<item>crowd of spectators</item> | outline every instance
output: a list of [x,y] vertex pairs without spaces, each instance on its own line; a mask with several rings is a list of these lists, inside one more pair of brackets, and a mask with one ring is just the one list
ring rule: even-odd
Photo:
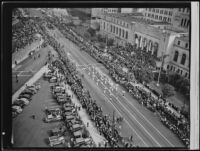
[[12,26],[12,52],[18,51],[18,50],[23,48],[27,45],[30,45],[32,42],[36,40],[35,33],[36,35],[37,31],[35,27],[36,26],[33,26],[32,22],[33,21],[27,18],[22,17],[18,19],[19,21],[15,24]]
[[104,51],[97,48],[90,42],[86,40],[77,33],[76,33],[71,29],[67,28],[64,24],[55,24],[55,21],[54,24],[66,37],[78,45],[96,59],[97,61],[102,62],[109,71],[111,75],[116,81],[121,83],[141,104],[145,106],[150,110],[159,114],[160,116],[161,122],[174,132],[183,142],[187,146],[189,146],[189,142],[190,126],[189,120],[185,118],[182,114],[176,115],[173,111],[169,110],[167,106],[173,107],[176,111],[180,113],[180,109],[174,105],[171,104],[159,95],[157,98],[153,97],[152,93],[146,91],[141,87],[135,86],[130,83],[130,77],[128,73],[122,71],[123,68],[128,68],[128,71],[133,73],[131,81],[138,83],[142,83],[143,81],[147,82],[153,80],[152,72],[156,67],[153,55],[152,57],[148,52],[142,51],[140,49],[136,49],[136,47],[126,43],[126,46],[116,46],[112,47],[107,50],[107,54],[109,54],[112,56],[111,59],[107,57],[104,57]]
[[[86,40],[77,33],[76,33],[71,29],[69,28],[57,18],[46,18],[47,21],[57,27],[62,33],[65,37],[69,39],[76,44],[83,50],[87,52],[98,61],[103,63],[113,78],[115,80],[124,86],[141,104],[145,106],[152,111],[158,113],[162,122],[166,126],[179,136],[186,146],[189,146],[189,142],[190,126],[189,120],[185,118],[181,113],[180,116],[175,115],[172,111],[167,108],[168,105],[172,106],[175,110],[180,111],[177,107],[173,105],[168,103],[162,96],[154,97],[151,92],[147,92],[143,87],[135,86],[129,82],[137,83],[148,82],[152,78],[152,71],[155,70],[155,66],[154,57],[148,53],[136,48],[136,47],[129,44],[125,46],[115,46],[108,49],[106,53],[113,57],[106,57],[102,54],[105,54],[104,50],[100,49],[96,47],[90,42]],[[115,132],[109,130],[111,130],[108,125],[113,125],[106,122],[106,116],[103,116],[102,113],[101,108],[97,107],[95,100],[91,99],[88,92],[83,91],[83,87],[80,80],[73,71],[75,71],[75,67],[69,65],[71,64],[66,59],[67,57],[63,50],[60,50],[61,46],[50,36],[46,33],[44,35],[45,27],[41,26],[39,30],[48,44],[50,44],[55,50],[59,52],[59,55],[67,68],[66,71],[68,81],[71,85],[74,92],[79,98],[83,107],[85,107],[87,111],[91,117],[95,122],[99,130],[108,140],[110,145],[116,145],[116,141],[119,135]],[[122,72],[123,68],[127,68],[129,72]]]
[[[108,142],[104,145],[106,146],[118,147],[118,142],[122,139],[118,131],[113,125],[112,121],[111,121],[109,116],[103,114],[101,107],[98,106],[95,100],[91,98],[89,91],[84,88],[83,86],[80,78],[78,78],[76,68],[73,63],[71,63],[64,52],[63,48],[53,37],[49,36],[49,35],[43,26],[41,26],[40,31],[43,31],[42,36],[43,34],[43,37],[47,42],[50,45],[58,52],[60,59],[63,63],[58,66],[63,72],[62,72],[65,76],[67,82],[70,86],[72,90],[77,96],[83,108],[85,108],[90,117],[94,122],[101,135],[103,135],[106,139]],[[132,146],[129,144],[124,144],[128,147]]]

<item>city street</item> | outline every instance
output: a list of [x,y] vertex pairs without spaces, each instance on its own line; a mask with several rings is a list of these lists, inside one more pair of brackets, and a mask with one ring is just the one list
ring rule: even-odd
[[[112,109],[108,110],[111,116],[114,109],[119,115],[124,117],[126,124],[132,132],[134,137],[140,140],[139,146],[170,147],[181,147],[184,145],[180,141],[169,129],[164,126],[152,112],[143,107],[134,99],[126,92],[125,97],[122,97],[122,91],[124,91],[122,87],[119,87],[117,92],[111,92],[111,95],[107,93],[105,94],[103,93],[104,87],[107,87],[107,85],[103,84],[96,85],[96,82],[91,79],[93,78],[88,75],[88,71],[83,72],[85,78],[83,79],[86,84],[87,82],[87,86],[95,93],[95,98],[98,103],[101,104],[103,109],[109,105]],[[64,37],[58,30],[55,30],[50,32],[53,36],[55,33],[55,38],[64,46],[66,53],[68,53],[70,58],[78,65],[88,68],[88,65],[93,65],[97,68],[103,73],[108,76],[108,72],[102,65],[98,63],[90,56],[84,52],[81,52],[78,47]],[[110,97],[113,99],[109,102]],[[96,90],[93,88],[96,87]],[[81,67],[80,70],[81,72]],[[102,102],[103,99],[103,104]],[[129,132],[130,135],[130,131]]]

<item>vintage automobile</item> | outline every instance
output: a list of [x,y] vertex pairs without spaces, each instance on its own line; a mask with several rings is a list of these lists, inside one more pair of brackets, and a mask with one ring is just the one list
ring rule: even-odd
[[86,145],[84,138],[76,138],[74,142],[74,147],[79,147],[83,145]]
[[23,101],[19,99],[15,101],[14,101],[13,105],[16,105],[22,108],[24,108],[25,104],[24,101]]
[[62,126],[57,127],[51,130],[51,136],[63,136],[65,132],[66,128],[63,124]]
[[24,92],[23,90],[21,94],[25,94],[34,95],[35,93],[35,91],[29,89],[25,89]]
[[48,122],[46,123],[50,122],[54,122],[59,121],[62,119],[62,112],[60,108],[51,108],[46,110],[46,115],[47,115],[45,119],[44,117],[44,122]]
[[21,102],[25,103],[24,104],[24,105],[28,105],[29,104],[29,100],[25,98],[21,98],[16,100],[15,99],[14,103]]
[[56,146],[54,145],[64,144],[65,142],[65,138],[62,136],[53,136],[49,137],[49,142],[51,147]]
[[28,94],[20,94],[18,98],[18,99],[23,98],[25,98],[29,100],[30,102],[32,95]]
[[12,107],[12,111],[15,112],[19,113],[18,114],[22,112],[23,111],[21,107],[16,105],[13,105]]
[[76,132],[77,131],[82,130],[83,126],[84,125],[79,124],[76,124],[72,125],[70,129],[72,132]]
[[76,138],[81,138],[82,136],[82,131],[80,130],[73,132],[73,136]]

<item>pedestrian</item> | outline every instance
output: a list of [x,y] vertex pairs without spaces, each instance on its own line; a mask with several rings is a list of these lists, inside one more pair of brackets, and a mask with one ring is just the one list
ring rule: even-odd
[[40,58],[40,54],[38,54],[38,58]]
[[17,61],[15,61],[15,65],[17,65]]
[[16,83],[18,83],[18,79],[16,79]]
[[87,122],[87,127],[89,127],[89,122]]
[[133,136],[131,134],[130,139],[130,141],[133,141]]
[[32,115],[32,118],[35,119],[35,115]]

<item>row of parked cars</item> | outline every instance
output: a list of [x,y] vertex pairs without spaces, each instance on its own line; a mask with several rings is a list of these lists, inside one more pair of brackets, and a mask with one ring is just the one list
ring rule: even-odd
[[[69,144],[75,146],[73,147],[78,147],[87,146],[91,144],[93,144],[92,140],[90,136],[85,135],[86,130],[78,114],[78,109],[72,101],[72,96],[67,93],[65,83],[61,74],[59,74],[57,69],[53,67],[49,67],[51,68],[48,72],[44,74],[44,78],[48,79],[50,83],[50,89],[52,93],[53,98],[55,99],[59,106],[57,107],[53,107],[46,110],[46,116],[44,119],[45,122],[56,122],[58,121],[63,123],[62,126],[58,126],[55,128],[51,130],[51,135],[49,138],[49,145],[52,147],[56,145],[63,144],[67,145]],[[74,141],[66,143],[66,131],[68,135],[71,132],[70,136],[72,136],[73,140]],[[62,80],[57,80],[53,81],[52,78],[59,79],[59,78]]]
[[32,96],[37,93],[40,88],[40,84],[38,83],[39,84],[35,84],[30,86],[26,86],[25,88],[20,94],[17,99],[13,102],[12,107],[12,115],[13,119],[15,117],[22,112],[24,107],[28,105],[32,99]]

